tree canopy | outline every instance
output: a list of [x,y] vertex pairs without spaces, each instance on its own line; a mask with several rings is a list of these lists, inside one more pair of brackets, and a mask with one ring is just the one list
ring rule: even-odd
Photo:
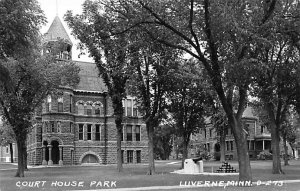
[[12,57],[16,59],[19,59],[29,54],[32,48],[38,45],[39,38],[40,36],[39,29],[46,21],[45,17],[36,0],[2,0],[0,3],[0,19],[1,17],[0,26],[0,82],[4,83],[9,84],[9,71],[3,65],[3,60]]

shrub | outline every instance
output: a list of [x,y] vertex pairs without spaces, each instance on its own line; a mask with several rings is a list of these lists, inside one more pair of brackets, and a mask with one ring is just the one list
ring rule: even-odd
[[257,159],[260,160],[271,160],[272,158],[272,154],[268,151],[262,151],[257,155]]
[[221,154],[219,153],[221,152],[214,152],[214,157],[216,161],[220,161]]

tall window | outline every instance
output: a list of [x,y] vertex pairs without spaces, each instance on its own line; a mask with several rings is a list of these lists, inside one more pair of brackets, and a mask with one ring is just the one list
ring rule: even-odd
[[70,95],[70,100],[69,111],[72,112],[72,107],[73,101],[73,97],[74,96]]
[[247,133],[248,136],[249,134],[250,128],[250,124],[245,124],[245,128],[244,128]]
[[50,95],[48,95],[46,105],[46,112],[52,111],[51,110],[51,102],[52,100]]
[[125,100],[122,100],[123,114],[125,117],[126,115],[126,107]]
[[132,141],[132,125],[127,125],[126,128],[127,139],[125,140],[129,141]]
[[233,148],[233,141],[230,141],[230,149],[232,152]]
[[127,163],[133,163],[133,150],[127,150]]
[[43,131],[44,133],[49,131],[48,127],[49,129],[48,124],[48,123],[49,122],[45,121],[43,123]]
[[95,115],[100,115],[101,111],[100,107],[101,106],[97,105],[95,107]]
[[91,105],[87,105],[87,115],[92,115],[92,106]]
[[93,125],[89,124],[87,126],[87,140],[91,140],[92,130],[92,126]]
[[79,132],[78,130],[79,134],[79,140],[83,140],[83,128],[84,130],[83,126],[85,126],[83,124],[79,124]]
[[63,97],[59,97],[61,98],[58,98],[58,112],[63,112]]
[[138,111],[136,102],[132,99],[126,99],[122,101],[123,105],[123,112],[124,116],[138,116]]
[[121,160],[123,164],[124,162],[124,150],[121,150]]
[[59,120],[57,123],[57,132],[60,133],[61,133],[61,122]]
[[264,126],[262,124],[261,129],[261,134],[265,133],[264,132]]
[[136,152],[136,157],[137,163],[141,163],[141,152],[142,151],[138,150]]
[[210,129],[209,132],[210,137],[212,137],[212,129]]
[[100,126],[101,125],[97,124],[94,126],[96,127],[95,136],[95,140],[98,141],[100,140]]
[[79,103],[77,106],[78,110],[78,114],[80,115],[84,115],[84,107],[83,103]]
[[73,127],[73,123],[71,121],[70,123],[69,132],[72,133],[73,131],[72,132]]
[[138,116],[138,112],[136,102],[137,101],[133,100],[133,115],[134,117]]
[[204,135],[206,140],[206,127],[204,130]]
[[124,132],[123,134],[124,128],[125,127],[122,127],[121,136],[121,141],[124,141],[124,137],[123,139],[124,136]]
[[55,131],[54,121],[50,121],[50,125],[51,131],[53,134]]
[[248,140],[247,142],[248,146],[248,150],[254,150],[254,143],[253,145],[254,141],[252,140]]
[[229,141],[226,141],[226,150],[229,151]]
[[137,125],[135,126],[136,140],[136,141],[140,141],[141,140],[140,135],[141,137],[140,131],[140,127],[141,126]]
[[132,116],[132,100],[131,99],[127,99],[126,101],[127,111],[127,116]]

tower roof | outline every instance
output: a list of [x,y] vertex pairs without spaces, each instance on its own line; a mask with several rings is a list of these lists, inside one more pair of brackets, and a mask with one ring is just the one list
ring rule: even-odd
[[46,41],[54,41],[58,39],[59,38],[66,40],[70,45],[72,45],[71,38],[70,40],[69,36],[66,31],[61,21],[58,16],[56,16],[53,21],[49,29],[48,29],[47,33],[45,33],[44,37]]

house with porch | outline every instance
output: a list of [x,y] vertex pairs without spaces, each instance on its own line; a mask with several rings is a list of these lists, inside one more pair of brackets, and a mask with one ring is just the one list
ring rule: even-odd
[[[243,123],[244,127],[248,134],[247,138],[249,154],[250,159],[256,159],[258,154],[262,151],[271,151],[271,135],[269,131],[266,126],[260,124],[257,116],[255,116],[252,107],[247,107],[244,112],[242,118]],[[206,127],[200,131],[197,135],[192,135],[191,142],[193,146],[191,154],[191,157],[198,155],[201,153],[207,153],[213,157],[215,153],[220,151],[219,134],[215,130],[210,121],[210,118],[207,118],[206,123]],[[226,134],[225,145],[225,156],[226,160],[237,160],[237,150],[232,131],[229,127],[225,133]]]

